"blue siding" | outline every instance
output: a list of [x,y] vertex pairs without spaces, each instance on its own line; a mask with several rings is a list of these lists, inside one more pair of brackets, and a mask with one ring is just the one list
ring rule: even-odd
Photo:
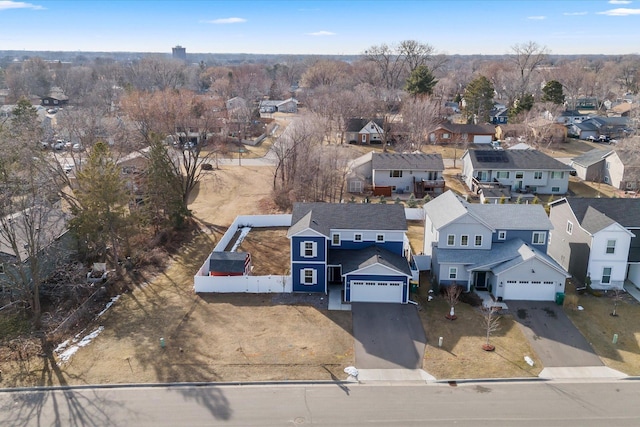
[[[293,262],[307,262],[309,261],[326,262],[327,258],[326,243],[326,238],[322,237],[308,237],[294,236],[291,240],[291,250],[292,258]],[[300,247],[302,242],[309,242],[309,241],[317,243],[317,256],[312,258],[302,257]]]
[[387,281],[392,281],[396,282],[401,281],[403,284],[403,292],[402,303],[407,303],[409,278],[407,276],[399,275],[401,276],[389,275],[361,275],[356,274],[352,275],[346,275],[345,280],[345,301],[350,302],[350,280],[361,281],[378,281],[382,282]]
[[[498,232],[493,233],[492,238],[492,243],[503,243],[510,240],[517,238],[522,240],[529,245],[542,252],[547,253],[547,246],[549,238],[549,234],[548,230],[506,230],[506,240],[498,240]],[[545,234],[545,244],[537,245],[532,244],[532,238],[534,232],[541,232]],[[504,229],[497,231],[505,231]]]
[[370,241],[357,242],[346,240],[342,240],[340,245],[332,245],[330,242],[330,249],[339,250],[357,250],[366,248],[374,245],[380,247],[393,253],[398,255],[403,256],[403,242],[388,241],[381,243]]
[[[292,265],[292,274],[293,292],[326,292],[326,264],[322,263],[314,263],[294,262]],[[316,272],[317,283],[314,285],[306,285],[301,282],[301,270],[306,268],[315,270]]]

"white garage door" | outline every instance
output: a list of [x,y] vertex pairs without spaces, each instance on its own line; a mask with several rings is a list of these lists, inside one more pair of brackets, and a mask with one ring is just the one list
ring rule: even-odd
[[520,300],[543,301],[555,301],[556,282],[550,281],[507,281],[505,286],[503,299],[508,300]]
[[477,144],[484,144],[482,143],[490,144],[492,141],[492,136],[490,135],[474,135],[473,142]]
[[351,302],[394,302],[401,303],[403,290],[402,282],[389,282],[367,281],[351,281]]

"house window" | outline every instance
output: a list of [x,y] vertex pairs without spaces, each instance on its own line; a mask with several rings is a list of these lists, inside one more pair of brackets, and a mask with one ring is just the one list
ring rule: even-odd
[[545,232],[533,232],[532,239],[532,243],[535,245],[541,245],[545,244]]
[[469,235],[462,235],[461,238],[461,246],[468,246]]
[[455,235],[448,235],[447,238],[447,245],[450,246],[454,246],[455,244]]
[[450,139],[450,134],[448,133],[443,133],[442,135],[442,139]]
[[604,267],[603,270],[602,276],[601,283],[605,284],[609,284],[611,281],[612,268],[610,267]]
[[449,279],[456,279],[457,277],[457,267],[450,267],[449,270]]
[[567,233],[571,235],[572,233],[573,226],[572,222],[568,221],[567,224],[567,225],[566,229]]
[[518,179],[523,179],[524,173],[521,171],[517,171],[515,174],[515,178]]
[[357,242],[362,242],[362,235],[361,233],[357,233],[355,234],[354,235],[354,241]]
[[0,274],[5,274],[5,271],[4,264],[0,264]]
[[302,284],[307,285],[315,285],[317,282],[317,273],[315,269],[302,269],[301,272],[301,280]]
[[391,170],[390,173],[390,177],[395,178],[401,178],[402,176],[402,171],[400,170]]
[[306,258],[314,257],[316,256],[317,248],[317,244],[316,242],[308,241],[304,241],[306,242],[302,242],[302,256]]
[[604,178],[604,182],[608,184],[609,183],[609,179],[606,175]]
[[605,168],[608,169],[610,169],[610,162],[606,162],[605,164]]
[[560,192],[560,188],[558,187],[552,187],[551,191],[554,193],[556,193]]
[[336,233],[335,232],[332,236],[332,245],[336,246],[340,245],[340,234]]
[[534,174],[534,180],[541,180],[543,175],[541,171],[535,171]]
[[551,178],[554,179],[563,179],[564,177],[564,172],[562,171],[555,171],[551,172]]
[[505,240],[506,238],[506,231],[502,230],[501,230],[499,231],[498,232],[498,240]]
[[499,179],[508,179],[509,177],[509,172],[507,171],[499,171],[496,173],[496,177]]
[[482,246],[482,235],[476,235],[475,238],[475,246]]
[[384,234],[377,234],[376,237],[376,242],[380,242],[381,243],[385,241],[385,239]]
[[615,252],[616,240],[607,240],[606,253],[607,254],[614,254]]
[[626,183],[626,189],[631,190],[634,188],[634,183],[630,181],[629,181],[627,182]]
[[43,99],[43,103],[46,104],[44,105],[49,104],[49,100],[45,99],[44,101]]

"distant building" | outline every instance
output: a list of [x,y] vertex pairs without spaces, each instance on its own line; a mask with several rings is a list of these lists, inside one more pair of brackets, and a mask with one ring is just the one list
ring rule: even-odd
[[179,60],[186,61],[186,48],[183,47],[179,45],[178,45],[172,48],[172,55],[173,59],[177,59]]

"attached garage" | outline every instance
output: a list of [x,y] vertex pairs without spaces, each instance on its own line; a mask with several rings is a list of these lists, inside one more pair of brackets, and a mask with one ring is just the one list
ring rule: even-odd
[[404,283],[400,281],[373,281],[353,280],[350,282],[351,298],[351,302],[383,302],[402,303],[403,299]]
[[543,301],[553,301],[555,298],[556,290],[560,288],[556,282],[552,281],[539,281],[517,280],[508,280],[504,286],[503,299],[508,300],[520,300]]

